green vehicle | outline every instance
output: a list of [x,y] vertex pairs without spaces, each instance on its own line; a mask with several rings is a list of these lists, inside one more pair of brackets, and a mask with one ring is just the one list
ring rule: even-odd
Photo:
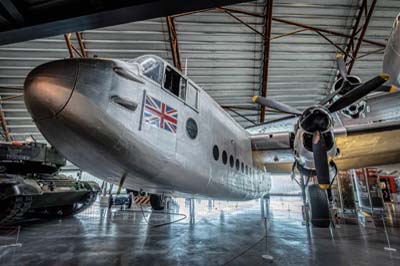
[[16,222],[25,215],[29,213],[45,213],[61,217],[73,215],[84,210],[92,205],[101,189],[97,183],[77,180],[59,173],[60,168],[66,164],[66,160],[53,148],[48,147],[46,144],[33,142],[31,143],[14,142],[10,143],[0,143],[0,224],[4,224]]

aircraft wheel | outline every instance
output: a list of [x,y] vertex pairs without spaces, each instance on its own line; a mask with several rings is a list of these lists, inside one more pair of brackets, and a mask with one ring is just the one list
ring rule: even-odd
[[131,194],[129,194],[128,203],[127,202],[127,207],[129,210],[132,206],[133,199],[133,195]]
[[312,225],[316,227],[329,227],[330,223],[329,207],[328,202],[327,193],[318,186],[320,185],[309,185],[308,188],[308,192],[310,207],[310,217]]
[[163,197],[161,195],[151,194],[150,197],[150,203],[153,210],[164,210],[165,207]]

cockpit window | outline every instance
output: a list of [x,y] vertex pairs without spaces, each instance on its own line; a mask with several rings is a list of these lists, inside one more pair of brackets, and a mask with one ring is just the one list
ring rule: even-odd
[[144,75],[158,83],[161,84],[163,75],[163,61],[156,57],[147,56],[143,56],[136,59],[135,62],[140,64],[138,65],[140,65]]
[[186,99],[186,91],[187,81],[177,72],[173,69],[171,67],[167,66],[165,70],[164,88],[172,93],[177,96],[184,100]]
[[183,81],[179,73],[173,70],[171,67],[167,66],[165,72],[164,88],[179,97],[181,86],[182,81]]

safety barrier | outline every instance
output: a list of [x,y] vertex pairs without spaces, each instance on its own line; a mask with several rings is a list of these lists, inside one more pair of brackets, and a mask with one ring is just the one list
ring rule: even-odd
[[150,196],[135,196],[134,201],[135,204],[139,205],[143,205],[150,204]]

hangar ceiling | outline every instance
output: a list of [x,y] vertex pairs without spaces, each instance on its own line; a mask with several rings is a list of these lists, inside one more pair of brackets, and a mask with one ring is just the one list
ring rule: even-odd
[[62,34],[66,32],[80,31],[138,21],[159,17],[224,5],[246,2],[246,0],[204,0],[200,1],[192,0],[139,0],[134,1],[130,0],[91,0],[87,1],[77,0],[2,0],[0,3],[0,44],[5,44],[18,42]]
[[[262,93],[264,59],[265,55],[264,37],[267,30],[265,16],[267,3],[263,0],[229,6],[228,10],[220,9],[205,10],[197,13],[173,16],[181,64],[184,69],[187,61],[187,75],[201,86],[243,126],[249,126],[260,121],[260,108],[251,102],[251,97]],[[267,96],[302,109],[319,101],[329,92],[336,75],[336,54],[348,47],[360,10],[362,15],[356,33],[360,35],[369,10],[373,5],[374,0],[367,0],[367,10],[363,6],[364,0],[334,0],[330,1],[314,0],[274,0],[273,4],[268,71]],[[66,44],[65,37],[61,35],[42,39],[0,46],[0,95],[4,100],[1,104],[9,134],[13,140],[22,140],[32,135],[36,140],[43,140],[25,108],[22,97],[18,97],[22,92],[23,81],[28,72],[41,63],[70,56]],[[124,59],[130,59],[143,54],[155,54],[173,62],[173,50],[170,44],[167,19],[162,17],[154,19],[85,31],[81,34],[87,56],[109,57]],[[389,36],[393,21],[400,9],[400,1],[392,0],[379,0],[374,9],[362,42],[352,72],[365,80],[381,72],[383,51],[383,45]],[[265,120],[271,120],[281,116],[267,111]],[[80,48],[73,33],[72,42],[75,47]],[[315,32],[315,27],[323,31],[319,33]],[[357,39],[353,46],[357,47]]]

